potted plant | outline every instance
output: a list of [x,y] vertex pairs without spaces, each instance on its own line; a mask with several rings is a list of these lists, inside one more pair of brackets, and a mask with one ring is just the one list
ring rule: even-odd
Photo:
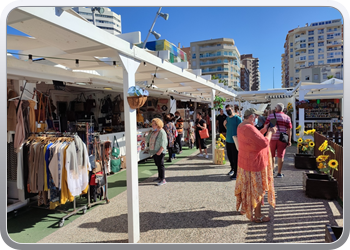
[[318,163],[318,168],[321,173],[308,173],[304,172],[303,185],[305,192],[308,197],[315,198],[329,199],[330,200],[338,198],[338,184],[337,180],[333,176],[334,170],[338,170],[338,161],[334,159],[329,159],[329,155],[324,154],[329,151],[335,154],[335,150],[329,145],[326,139],[319,148],[323,155],[319,155],[316,159]]
[[215,151],[214,160],[215,164],[220,165],[224,165],[226,164],[225,155],[224,149],[225,145],[223,142],[224,141],[226,141],[226,139],[224,135],[220,134],[220,138],[217,139],[216,143],[216,147]]
[[[296,136],[300,137],[298,139],[297,147],[298,149],[298,153],[294,154],[294,162],[295,168],[302,169],[315,169],[317,168],[316,159],[313,152],[315,144],[313,140],[309,138],[304,140],[304,136],[300,136],[300,133],[297,131],[301,129],[301,128],[300,124],[296,129],[297,133],[296,132]],[[304,131],[304,135],[308,135],[313,137],[315,130],[316,129],[311,129],[313,130]]]
[[224,107],[224,102],[227,100],[224,98],[219,96],[215,96],[214,103],[214,109],[216,110],[225,108]]
[[149,93],[147,90],[143,89],[138,86],[131,86],[128,90],[128,95],[127,100],[131,109],[137,109],[143,106],[147,100]]
[[343,227],[337,226],[332,226],[328,224],[326,224],[325,229],[325,242],[327,243],[331,243],[337,241],[341,236],[343,231]]

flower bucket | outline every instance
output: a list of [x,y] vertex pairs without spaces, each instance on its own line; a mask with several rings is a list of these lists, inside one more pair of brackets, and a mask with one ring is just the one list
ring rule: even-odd
[[300,154],[296,153],[298,154],[294,154],[294,162],[295,168],[300,169],[308,169],[313,170],[317,169],[316,157],[314,155],[306,154]]
[[225,158],[224,153],[224,148],[218,148],[220,149],[215,149],[214,161],[216,165],[221,165],[225,164],[223,162]]
[[128,96],[127,98],[130,108],[135,109],[137,109],[143,106],[147,99],[147,96]]
[[328,224],[326,224],[325,227],[325,242],[327,243],[331,243],[337,241],[341,236],[343,231],[343,227],[336,226],[332,226]]
[[316,198],[332,200],[337,198],[338,196],[338,183],[336,179],[327,175],[327,174],[314,173],[310,173],[304,172],[303,179],[303,188],[305,192],[306,195],[311,198]]

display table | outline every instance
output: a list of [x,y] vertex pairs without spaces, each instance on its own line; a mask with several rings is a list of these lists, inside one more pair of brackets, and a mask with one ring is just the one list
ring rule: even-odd
[[[125,132],[120,132],[116,133],[100,134],[100,140],[104,141],[109,140],[113,143],[114,136],[115,136],[118,142],[120,148],[120,152],[122,156],[127,154],[126,149],[125,136]],[[146,132],[150,131],[152,129],[150,128],[143,128],[137,130],[138,138],[138,150],[137,154],[138,160],[139,161],[146,159],[150,157],[150,154],[148,153],[144,153],[143,149],[142,151],[143,146],[142,139],[142,135]],[[145,146],[144,149],[146,148]]]

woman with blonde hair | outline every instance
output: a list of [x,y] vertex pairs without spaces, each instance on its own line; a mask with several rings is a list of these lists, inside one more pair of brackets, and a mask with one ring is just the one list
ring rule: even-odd
[[164,125],[161,119],[155,117],[152,121],[152,132],[148,134],[146,138],[146,142],[149,143],[149,147],[150,151],[149,151],[153,158],[158,169],[158,178],[154,181],[158,181],[158,186],[160,186],[166,184],[165,175],[164,161],[164,157],[166,153],[166,148],[168,144],[167,135],[164,129],[163,130]]

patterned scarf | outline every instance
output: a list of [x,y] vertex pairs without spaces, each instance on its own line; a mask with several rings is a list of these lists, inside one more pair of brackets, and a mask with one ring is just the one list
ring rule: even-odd
[[156,142],[157,137],[160,131],[161,130],[159,130],[155,132],[153,131],[150,138],[149,144],[150,150],[154,150],[154,149]]

